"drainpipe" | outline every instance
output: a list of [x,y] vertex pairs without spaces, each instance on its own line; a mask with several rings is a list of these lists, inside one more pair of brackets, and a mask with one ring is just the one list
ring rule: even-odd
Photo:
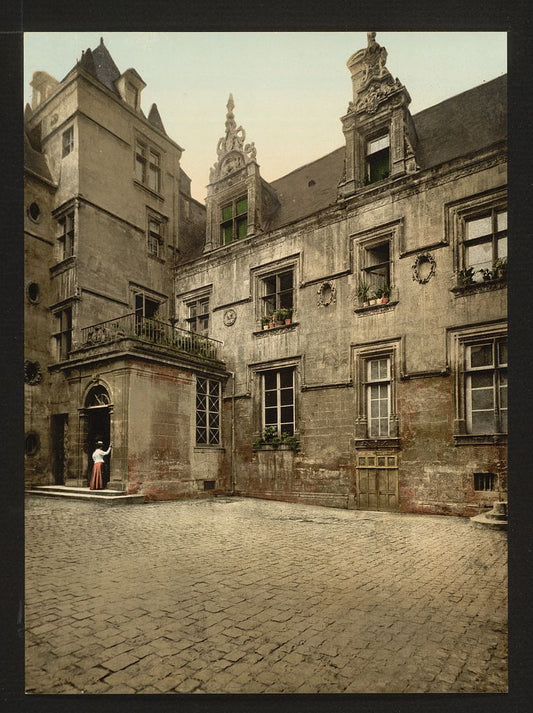
[[231,496],[235,495],[235,469],[234,465],[235,459],[235,372],[229,371],[232,381],[232,391],[231,426],[231,458],[230,481],[231,488],[230,492]]

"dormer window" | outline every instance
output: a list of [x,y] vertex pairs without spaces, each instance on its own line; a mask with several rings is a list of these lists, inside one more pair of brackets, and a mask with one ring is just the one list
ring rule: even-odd
[[138,89],[135,85],[128,81],[125,86],[125,98],[128,104],[137,109],[138,103],[138,98],[139,94]]
[[226,245],[236,240],[247,236],[248,228],[248,201],[247,196],[242,196],[223,206],[221,210],[221,232],[222,244]]
[[389,177],[390,173],[390,138],[388,132],[377,137],[367,141],[365,183],[369,184],[383,180]]

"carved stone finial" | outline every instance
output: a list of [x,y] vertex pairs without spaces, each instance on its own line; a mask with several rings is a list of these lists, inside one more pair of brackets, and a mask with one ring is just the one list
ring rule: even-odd
[[371,47],[371,45],[376,44],[376,39],[375,41],[376,34],[375,30],[372,32],[367,32],[367,47]]
[[210,183],[235,171],[256,160],[256,150],[253,142],[245,145],[246,134],[243,126],[237,126],[233,112],[235,107],[233,95],[230,93],[226,107],[227,109],[225,125],[225,135],[219,139],[217,146],[217,155],[218,159],[210,172]]

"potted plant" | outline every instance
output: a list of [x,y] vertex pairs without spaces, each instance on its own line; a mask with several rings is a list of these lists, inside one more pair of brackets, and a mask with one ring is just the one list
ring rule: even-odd
[[270,317],[269,315],[265,315],[261,317],[261,322],[262,328],[263,330],[267,330],[269,327]]
[[507,279],[507,257],[503,257],[496,260],[494,264],[494,277],[497,279]]
[[458,276],[460,281],[463,286],[469,285],[474,283],[474,274],[475,272],[473,267],[465,267],[458,271]]
[[359,283],[357,290],[357,295],[363,307],[369,306],[369,298],[370,286],[365,282],[363,281]]
[[292,310],[288,308],[281,308],[278,312],[278,314],[281,318],[283,323],[286,324],[291,324],[292,318]]
[[269,316],[269,324],[268,322],[269,329],[271,329],[275,327],[275,314],[273,311]]
[[482,268],[480,271],[483,281],[489,281],[494,279],[495,277],[493,271],[487,268]]
[[386,284],[382,287],[382,291],[381,302],[384,304],[388,303],[390,298],[391,289],[391,285]]
[[275,327],[276,326],[282,326],[284,322],[283,310],[279,309],[274,312]]
[[378,304],[378,300],[377,291],[373,291],[370,296],[369,303],[371,306],[374,305]]

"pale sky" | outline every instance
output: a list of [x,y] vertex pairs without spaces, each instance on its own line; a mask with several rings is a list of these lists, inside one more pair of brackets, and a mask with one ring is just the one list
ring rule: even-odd
[[[216,144],[225,131],[226,104],[230,93],[234,95],[236,123],[244,127],[247,142],[254,141],[263,179],[271,181],[342,146],[344,142],[340,120],[352,98],[351,77],[345,63],[352,54],[367,45],[366,32],[251,32],[225,33],[48,32],[25,34],[24,101],[31,98],[30,80],[34,71],[44,70],[60,81],[70,71],[86,48],[96,49],[101,35],[120,72],[133,66],[147,84],[142,95],[142,108],[147,116],[152,102],[156,103],[168,135],[183,148],[182,167],[192,180],[192,195],[204,203],[210,168],[216,160]],[[413,114],[441,101],[503,74],[507,71],[507,37],[505,32],[377,32],[376,40],[388,51],[387,69],[405,85],[411,97],[410,109]]]

